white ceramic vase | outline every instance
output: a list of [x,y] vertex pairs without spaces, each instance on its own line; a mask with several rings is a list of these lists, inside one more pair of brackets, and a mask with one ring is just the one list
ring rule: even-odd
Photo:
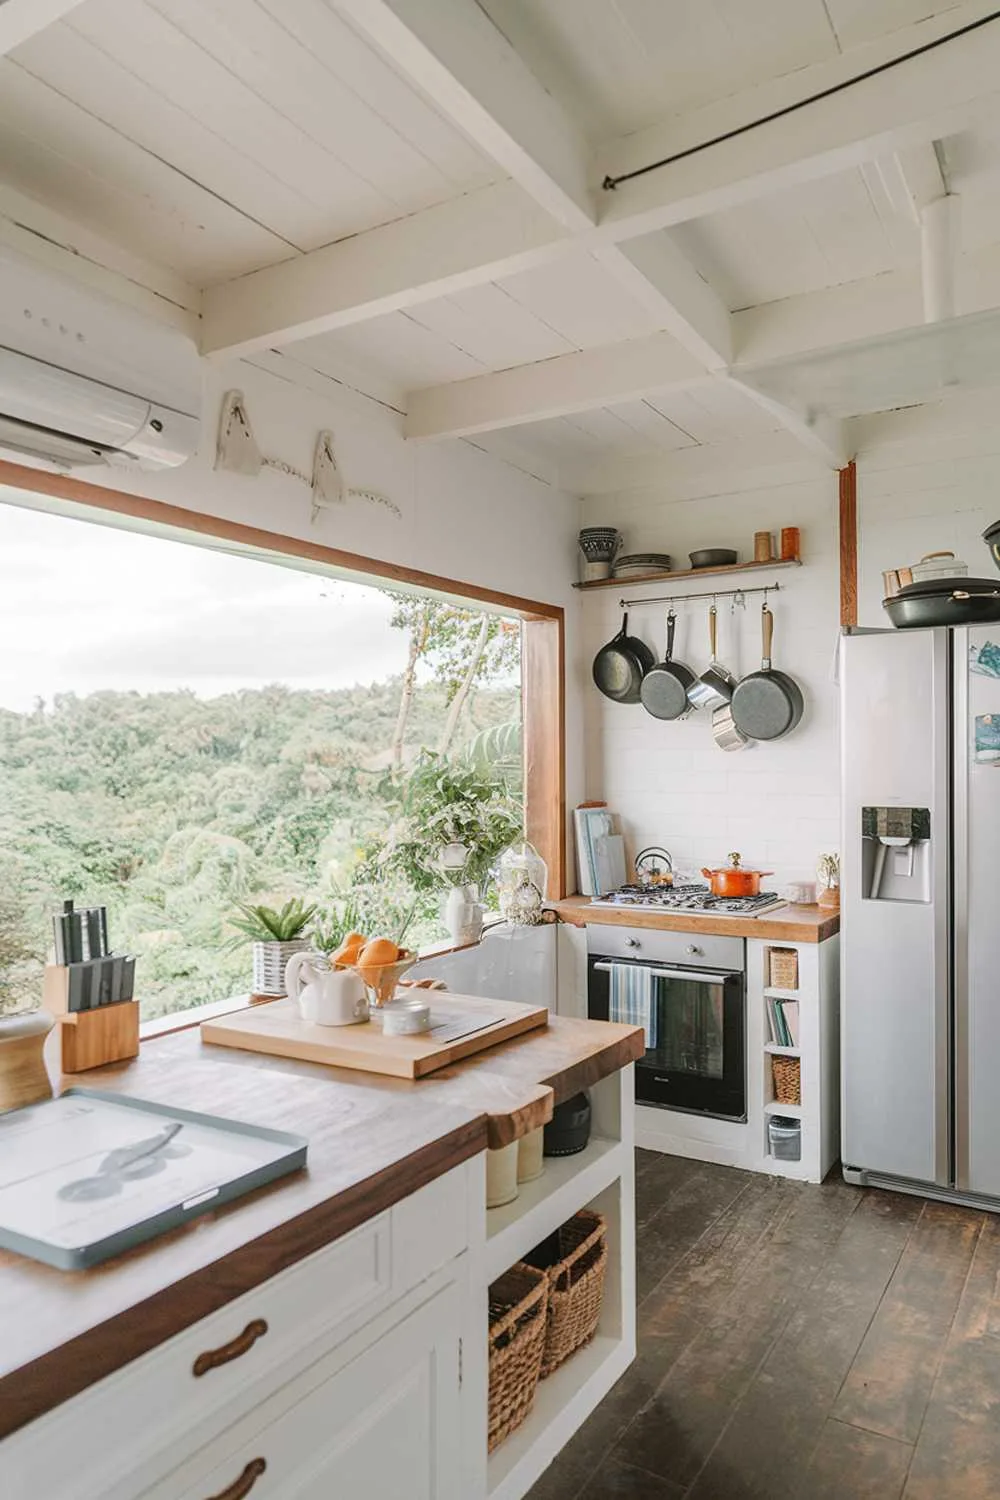
[[478,900],[478,889],[472,885],[456,885],[449,890],[443,907],[443,919],[451,939],[456,944],[477,942],[481,936],[483,927],[483,909]]

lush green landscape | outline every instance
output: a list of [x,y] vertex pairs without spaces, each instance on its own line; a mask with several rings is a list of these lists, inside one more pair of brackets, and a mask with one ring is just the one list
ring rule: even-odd
[[[392,814],[385,772],[404,770],[420,747],[446,748],[453,757],[494,753],[504,736],[482,733],[519,717],[518,692],[512,687],[477,685],[491,667],[488,654],[470,682],[457,661],[426,682],[414,676],[332,692],[291,690],[279,685],[203,699],[190,692],[63,694],[25,714],[0,709],[0,1011],[33,1007],[40,997],[40,967],[51,941],[49,913],[63,897],[108,905],[112,946],[138,954],[137,987],[147,1017],[228,996],[248,989],[249,950],[233,946],[228,916],[238,898],[281,901],[295,894],[326,902],[351,882],[362,851],[384,835]],[[420,644],[421,619],[400,618]],[[407,892],[387,890],[386,899],[404,904]],[[428,653],[426,639],[412,662]]]

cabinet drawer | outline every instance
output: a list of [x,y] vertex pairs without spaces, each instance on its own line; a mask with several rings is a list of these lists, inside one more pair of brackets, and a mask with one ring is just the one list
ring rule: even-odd
[[[242,1296],[0,1445],[0,1492],[6,1500],[51,1500],[72,1494],[74,1500],[104,1500],[119,1493],[119,1485],[160,1450],[205,1441],[271,1390],[288,1368],[316,1345],[320,1350],[359,1327],[392,1300],[390,1218],[386,1213]],[[66,1470],[66,1455],[72,1455],[72,1481]]]
[[454,1283],[439,1292],[354,1357],[336,1353],[320,1361],[141,1496],[141,1500],[214,1500],[237,1495],[243,1500],[382,1500],[405,1495],[410,1500],[459,1500],[461,1433],[459,1346],[461,1303],[459,1289]]

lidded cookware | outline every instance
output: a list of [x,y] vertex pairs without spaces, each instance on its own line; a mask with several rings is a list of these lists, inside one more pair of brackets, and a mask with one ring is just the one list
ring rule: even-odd
[[738,852],[729,853],[727,865],[717,869],[703,868],[701,873],[709,881],[711,894],[726,898],[740,898],[759,895],[761,878],[775,872],[743,868],[741,856]]

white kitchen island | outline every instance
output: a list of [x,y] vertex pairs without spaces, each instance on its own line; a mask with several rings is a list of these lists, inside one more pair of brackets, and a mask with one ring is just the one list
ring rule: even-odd
[[[519,1499],[635,1357],[633,1066],[642,1035],[632,1028],[554,1018],[551,1025],[416,1084],[209,1048],[191,1032],[147,1043],[139,1059],[76,1080],[187,1108],[197,1103],[250,1122],[300,1130],[311,1140],[307,1170],[89,1272],[63,1273],[7,1253],[0,1256],[0,1493],[9,1500],[325,1500],[389,1500],[400,1494],[431,1500]],[[541,1385],[529,1418],[487,1459],[487,1288],[490,1281],[585,1205],[607,1215],[610,1255],[602,1314],[595,1338]],[[591,1092],[594,1132],[578,1156],[546,1160],[546,1172],[503,1209],[485,1209],[485,1151],[519,1139],[583,1086]]]

